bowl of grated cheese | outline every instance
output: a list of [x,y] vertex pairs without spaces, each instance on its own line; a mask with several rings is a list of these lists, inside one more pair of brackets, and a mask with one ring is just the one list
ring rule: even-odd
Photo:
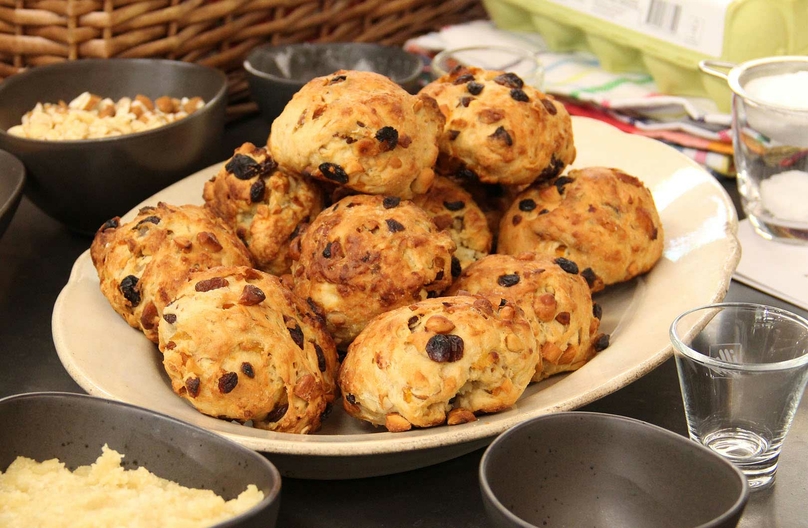
[[0,527],[48,526],[137,528],[151,526],[214,527],[275,527],[280,499],[281,478],[276,468],[266,458],[223,437],[173,418],[128,404],[80,394],[44,392],[17,395],[0,400],[0,505]]
[[58,63],[34,68],[4,80],[0,85],[0,148],[17,156],[24,163],[28,177],[25,193],[42,210],[74,231],[91,235],[107,220],[173,183],[217,161],[225,121],[227,80],[223,71],[193,63],[158,59],[88,59]]

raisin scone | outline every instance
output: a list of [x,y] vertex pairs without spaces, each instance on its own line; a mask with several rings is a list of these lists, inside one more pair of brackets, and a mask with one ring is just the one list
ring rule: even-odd
[[443,129],[444,118],[433,99],[422,95],[412,95],[383,75],[370,72],[340,70],[329,76],[315,78],[300,89],[273,123],[268,141],[271,156],[282,166],[317,179],[332,182],[362,193],[397,196],[407,199],[427,191],[434,177],[433,169],[438,155],[438,139]]
[[420,93],[434,98],[446,119],[444,129],[440,139],[440,165],[454,172],[472,172],[482,183],[498,183],[506,185],[525,185],[540,179],[554,177],[575,160],[576,153],[570,116],[564,106],[549,96],[524,83],[516,74],[461,66],[424,87]]
[[539,351],[530,325],[520,308],[507,301],[495,304],[480,296],[463,295],[452,297],[429,299],[382,314],[373,320],[350,346],[339,375],[339,383],[343,396],[343,406],[348,414],[376,425],[383,425],[390,431],[404,431],[414,427],[431,427],[446,423],[453,425],[476,420],[475,413],[493,413],[509,408],[521,396],[534,374],[539,357]]
[[427,193],[414,197],[413,202],[429,214],[439,229],[446,230],[451,236],[457,247],[454,255],[452,273],[455,279],[461,270],[489,253],[492,245],[492,235],[485,215],[469,193],[448,178],[437,176]]
[[322,416],[336,396],[337,356],[333,341],[317,315],[274,276],[248,267],[222,267],[193,273],[179,291],[176,299],[164,309],[159,335],[164,366],[175,392],[204,414],[229,420],[252,421],[254,427],[275,431],[306,434],[319,430]]
[[651,193],[640,180],[618,169],[598,167],[571,171],[567,174],[545,182],[539,182],[519,194],[501,220],[498,241],[498,252],[514,255],[529,251],[557,257],[564,257],[576,263],[585,273],[594,291],[599,291],[605,286],[629,280],[650,270],[661,257],[664,244],[663,227]]
[[476,175],[469,171],[445,172],[438,166],[436,166],[436,178],[445,177],[462,188],[471,195],[474,201],[486,217],[487,224],[492,236],[492,244],[490,253],[495,253],[500,221],[505,212],[510,206],[515,196],[527,186],[507,186],[499,184],[487,184],[480,182]]
[[343,350],[373,317],[383,312],[432,296],[436,296],[450,285],[452,257],[456,247],[449,234],[438,229],[427,213],[410,201],[390,196],[356,195],[344,198],[321,213],[296,241],[294,249],[291,279],[297,294],[319,308],[338,346]]
[[151,341],[158,342],[157,329],[163,309],[175,296],[177,290],[184,282],[190,272],[218,266],[252,265],[251,258],[245,246],[222,221],[205,208],[194,205],[175,206],[160,202],[156,207],[143,207],[132,221],[121,224],[118,217],[109,220],[98,230],[91,245],[91,258],[99,276],[101,290],[112,306],[132,327],[142,330]]
[[232,158],[225,163],[219,173],[204,185],[203,196],[206,206],[230,225],[244,242],[253,257],[255,267],[275,275],[281,275],[289,271],[291,262],[288,254],[290,241],[300,229],[301,224],[308,224],[322,209],[323,197],[320,187],[307,178],[280,170],[265,148],[246,143],[236,149]]
[[495,303],[504,298],[519,306],[524,312],[531,323],[541,354],[542,361],[532,380],[537,381],[561,372],[576,370],[609,345],[609,335],[598,333],[602,311],[599,305],[593,302],[588,282],[578,274],[577,265],[563,258],[556,258],[530,253],[526,253],[515,257],[508,255],[490,255],[468,267],[446,294],[451,295],[461,291],[482,295]]

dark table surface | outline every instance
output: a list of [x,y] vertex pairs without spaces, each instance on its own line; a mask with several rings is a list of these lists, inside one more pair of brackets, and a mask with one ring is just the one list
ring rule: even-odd
[[[74,260],[89,247],[90,239],[73,233],[48,217],[24,198],[8,230],[0,241],[0,397],[31,391],[58,391],[83,392],[62,367],[55,350],[51,333],[51,313],[58,294],[67,281]],[[441,464],[396,475],[345,481],[315,481],[284,478],[278,527],[286,528],[308,527],[349,528],[378,527],[489,527],[480,497],[477,472],[482,449]],[[808,403],[803,402],[784,446],[775,486],[770,490],[753,494],[740,523],[741,528],[808,527]],[[686,426],[675,366],[672,358],[639,380],[587,406],[583,410],[611,413],[637,418],[686,435]],[[226,159],[242,141],[264,144],[270,127],[256,117],[229,124],[221,149],[221,159]],[[807,317],[806,311],[733,281],[726,300],[754,302],[782,307]],[[737,203],[737,193],[732,179],[721,182]]]

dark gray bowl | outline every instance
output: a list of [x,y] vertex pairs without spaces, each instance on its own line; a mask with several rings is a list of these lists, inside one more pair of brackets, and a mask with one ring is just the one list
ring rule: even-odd
[[43,392],[18,395],[0,400],[0,470],[5,470],[18,455],[41,461],[57,458],[71,469],[95,462],[104,444],[125,455],[124,463],[128,469],[143,467],[160,477],[172,480],[186,487],[210,489],[227,500],[234,498],[250,484],[255,484],[266,496],[257,506],[237,517],[215,526],[220,527],[240,527],[271,528],[275,526],[280,502],[281,478],[276,468],[264,457],[221,436],[170,417],[128,404],[80,394]]
[[264,118],[271,124],[280,113],[294,94],[305,84],[316,77],[328,75],[340,69],[371,71],[387,76],[411,93],[419,91],[418,79],[423,69],[422,59],[399,48],[368,43],[344,43],[306,43],[258,46],[251,51],[244,62],[252,97],[259,107]]
[[[92,234],[109,218],[123,214],[143,200],[174,182],[217,161],[210,156],[217,152],[224,128],[227,84],[226,76],[218,70],[191,63],[156,59],[87,59],[37,67],[4,80],[0,85],[0,147],[20,158],[27,170],[28,180],[25,193],[45,212],[75,231]],[[153,99],[165,95],[177,97],[201,96],[206,102],[205,107],[186,118],[163,127],[140,133],[110,138],[73,141],[50,141],[26,139],[7,134],[6,130],[20,123],[22,116],[39,102],[70,101],[85,90],[116,100],[124,96],[145,95]]]
[[22,196],[25,180],[25,169],[21,161],[7,152],[0,150],[0,238],[3,235],[16,211]]
[[564,412],[538,417],[516,426],[499,436],[487,449],[481,461],[479,475],[486,511],[496,527],[558,527],[727,528],[736,526],[748,499],[749,491],[744,475],[730,463],[708,449],[678,434],[638,420],[614,415],[586,412]]

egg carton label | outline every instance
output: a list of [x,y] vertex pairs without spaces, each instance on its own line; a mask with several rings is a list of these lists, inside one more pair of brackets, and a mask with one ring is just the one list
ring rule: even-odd
[[547,0],[552,2],[667,42],[717,58],[722,56],[725,21],[728,8],[733,0]]

